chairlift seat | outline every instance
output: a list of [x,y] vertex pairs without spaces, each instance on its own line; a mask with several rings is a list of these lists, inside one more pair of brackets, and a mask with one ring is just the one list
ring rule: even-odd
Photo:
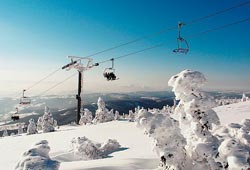
[[23,105],[27,105],[31,103],[31,99],[27,97],[22,97],[20,100],[20,104]]
[[176,48],[178,49],[174,49],[173,52],[178,53],[182,53],[187,54],[189,51],[189,49],[185,48]]
[[19,115],[15,114],[14,113],[11,117],[11,118],[13,121],[18,120],[20,119]]

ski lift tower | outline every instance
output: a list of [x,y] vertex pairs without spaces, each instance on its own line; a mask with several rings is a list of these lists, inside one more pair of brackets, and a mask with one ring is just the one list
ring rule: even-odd
[[93,58],[82,57],[72,56],[68,56],[68,57],[71,61],[70,63],[62,67],[62,69],[66,69],[68,71],[72,69],[76,69],[78,72],[78,94],[76,95],[77,103],[77,112],[76,123],[79,124],[81,108],[82,104],[81,91],[82,93],[83,83],[83,79],[84,71],[86,71],[90,69],[96,65],[92,65]]

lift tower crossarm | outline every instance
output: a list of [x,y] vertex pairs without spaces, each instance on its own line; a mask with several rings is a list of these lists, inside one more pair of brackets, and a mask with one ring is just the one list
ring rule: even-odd
[[[92,68],[95,65],[92,65],[93,58],[84,57],[72,56],[68,56],[69,59],[71,59],[71,62],[66,65],[62,67],[62,69],[66,69],[68,71],[72,69],[76,69],[78,72],[78,94],[76,95],[77,103],[77,112],[76,123],[79,124],[81,110],[82,102],[81,95],[83,84],[83,75],[84,71],[86,71]],[[86,61],[86,64],[83,62]]]

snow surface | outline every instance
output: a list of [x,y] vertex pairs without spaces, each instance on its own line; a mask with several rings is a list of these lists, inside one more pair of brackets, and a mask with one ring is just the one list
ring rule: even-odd
[[[32,135],[11,136],[0,138],[0,144],[1,148],[0,157],[0,170],[10,170],[14,168],[20,159],[22,154],[26,151],[30,149],[32,145],[33,145],[41,140],[48,140],[50,149],[50,158],[53,160],[57,160],[61,162],[60,166],[60,170],[123,170],[146,169],[153,169],[158,166],[159,160],[154,152],[152,151],[151,142],[147,136],[143,134],[143,131],[136,127],[135,123],[124,121],[114,121],[96,125],[82,126],[63,126],[56,132],[36,134]],[[88,161],[73,161],[73,155],[71,151],[71,140],[75,137],[82,137],[85,136],[94,141],[102,143],[110,139],[115,139],[120,143],[121,147],[119,151],[111,153],[108,158]]]
[[[49,155],[51,159],[61,162],[59,170],[124,170],[155,169],[159,164],[159,158],[152,149],[153,143],[146,134],[140,129],[136,127],[136,123],[125,121],[110,121],[112,122],[101,123],[96,125],[70,126],[61,126],[59,130],[49,133],[42,133],[31,135],[21,134],[23,135],[8,136],[0,139],[0,145],[1,149],[0,156],[0,170],[10,170],[15,168],[15,167],[22,157],[23,153],[32,148],[34,144],[42,140],[47,140],[51,149]],[[76,159],[72,151],[72,147],[71,142],[74,137],[82,137],[85,136],[91,140],[101,143],[105,142],[109,139],[116,139],[121,146],[120,150],[110,153],[107,158],[87,161]],[[221,106],[214,108],[218,115],[222,124],[223,125],[231,123],[239,123],[246,118],[250,119],[250,101],[247,101],[229,105]],[[226,139],[222,146],[229,146],[232,141]],[[235,161],[234,157],[228,157],[228,159],[231,163]],[[221,153],[224,153],[223,147],[220,147]]]
[[250,119],[250,101],[245,101],[247,102],[241,102],[228,105],[221,106],[214,108],[214,111],[217,112],[218,115],[220,119],[221,123],[221,125],[225,125],[231,123],[239,123],[244,119]]

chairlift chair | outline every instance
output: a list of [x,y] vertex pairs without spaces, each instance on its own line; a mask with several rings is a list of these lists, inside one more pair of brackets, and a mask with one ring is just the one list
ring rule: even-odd
[[104,73],[103,71],[103,75],[107,80],[108,81],[112,81],[120,79],[118,78],[117,78],[115,74],[114,63],[114,58],[111,59],[112,65],[113,66],[109,68],[105,68]]
[[13,115],[12,113],[11,119],[14,121],[19,120],[18,109],[17,107],[16,110],[16,111]]
[[24,95],[24,94],[26,90],[24,88],[23,93],[23,94],[21,98],[20,99],[20,103],[18,104],[23,105],[29,105],[31,103],[31,99],[28,97]]
[[189,51],[189,47],[188,43],[185,39],[181,37],[181,27],[185,24],[180,22],[178,24],[178,33],[177,44],[177,48],[172,51],[176,53],[180,53],[187,54]]

